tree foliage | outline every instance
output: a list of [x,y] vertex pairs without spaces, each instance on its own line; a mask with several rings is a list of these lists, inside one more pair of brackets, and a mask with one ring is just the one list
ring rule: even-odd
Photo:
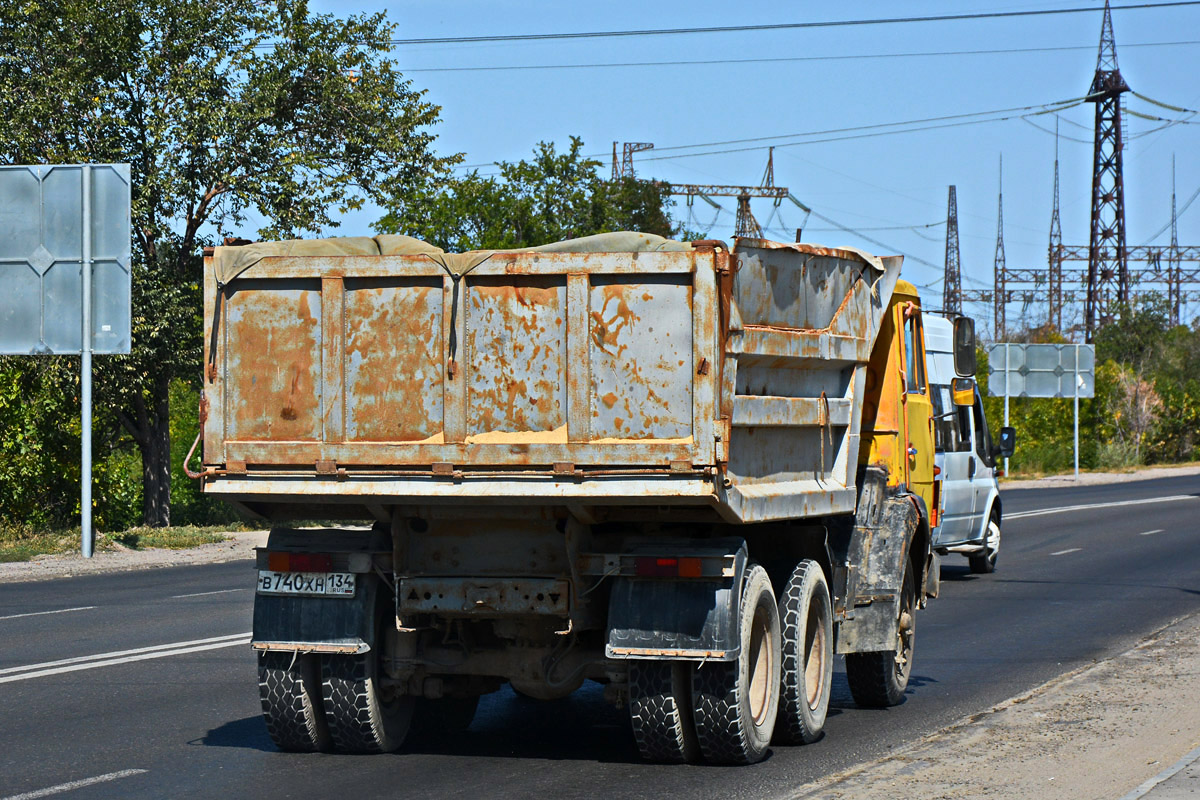
[[168,524],[171,492],[170,391],[172,379],[198,381],[201,344],[199,248],[254,219],[263,238],[292,237],[336,225],[335,213],[385,199],[400,209],[459,158],[434,155],[431,129],[440,112],[398,72],[388,56],[393,27],[381,14],[338,17],[310,13],[304,0],[273,3],[250,0],[15,0],[0,4],[0,163],[130,162],[133,176],[133,354],[97,359],[97,403],[111,408],[142,453],[143,508],[146,524]]
[[530,161],[498,162],[499,177],[484,177],[475,171],[441,186],[426,189],[415,201],[389,205],[388,214],[376,224],[380,232],[409,234],[450,251],[481,249],[507,249],[539,245],[608,231],[631,230],[671,237],[679,233],[668,214],[671,202],[669,185],[627,177],[612,181],[602,179],[598,171],[601,162],[581,156],[583,141],[573,136],[567,152],[558,153],[553,143],[539,142]]

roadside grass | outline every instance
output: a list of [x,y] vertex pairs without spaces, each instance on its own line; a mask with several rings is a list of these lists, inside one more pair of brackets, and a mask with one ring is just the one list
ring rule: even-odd
[[[163,528],[138,527],[119,532],[97,532],[95,548],[97,552],[124,550],[167,549],[187,549],[205,544],[222,542],[228,539],[228,532],[255,529],[250,526],[233,524],[220,526],[179,526]],[[29,561],[38,555],[80,553],[80,529],[36,530],[30,526],[0,524],[0,563]]]
[[[1142,465],[1129,465],[1115,468],[1093,467],[1080,467],[1080,474],[1100,473],[1105,474],[1133,474],[1150,470],[1179,468],[1200,466],[1200,461],[1190,461],[1173,463],[1158,463]],[[1057,469],[1045,470],[1031,469],[1025,470],[1013,469],[1009,475],[1000,477],[1001,485],[1006,481],[1012,481],[1052,477],[1069,476],[1075,474],[1073,469]]]

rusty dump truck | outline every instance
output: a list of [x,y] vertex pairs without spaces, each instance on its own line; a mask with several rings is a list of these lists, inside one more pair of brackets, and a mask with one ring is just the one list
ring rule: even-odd
[[[350,238],[219,247],[205,254],[202,489],[275,526],[259,552],[253,628],[263,712],[273,741],[283,750],[363,753],[398,750],[407,738],[469,726],[480,696],[504,687],[538,700],[564,697],[589,680],[602,683],[610,701],[627,706],[637,747],[648,760],[752,763],[772,744],[810,743],[823,733],[835,653],[843,653],[852,696],[863,706],[900,703],[912,665],[915,613],[937,589],[938,568],[929,537],[934,513],[932,417],[917,292],[899,277],[901,260],[852,250],[758,240],[679,242],[622,232],[524,250],[451,254],[407,237]],[[337,520],[331,527],[289,527],[287,520]],[[957,337],[974,355],[973,333]]]

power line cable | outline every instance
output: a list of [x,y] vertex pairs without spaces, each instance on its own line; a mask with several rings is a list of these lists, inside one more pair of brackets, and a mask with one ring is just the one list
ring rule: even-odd
[[[722,26],[596,31],[589,31],[444,37],[422,37],[390,40],[386,43],[392,47],[427,45],[462,44],[535,41],[706,34],[813,29],[936,22],[1005,19],[1080,14],[1095,14],[1095,6],[1067,8],[899,17]],[[1174,2],[1142,3],[1112,6],[1113,11],[1141,10],[1200,5],[1200,0],[1178,0]],[[261,43],[255,47],[275,46],[275,43]]]
[[[838,55],[729,59],[617,62],[570,64],[496,65],[464,67],[423,67],[404,69],[403,73],[440,73],[557,70],[615,68],[719,65],[881,59],[954,56],[1014,54],[1044,52],[1095,51],[1093,46],[1063,46],[1058,47],[989,49],[981,50],[938,51],[901,53],[865,53]],[[1121,48],[1200,45],[1200,40],[1188,41],[1141,43],[1122,43]]]
[[[762,146],[671,156],[642,157],[639,161],[664,160],[689,156],[762,149],[769,143],[779,142],[788,139],[891,128],[901,128],[929,123],[956,120],[971,120],[976,117],[993,117],[1014,112],[1027,112],[1031,115],[1060,112],[1081,105],[1085,98],[1071,98],[1071,99],[1047,103],[900,121],[769,136],[745,138],[683,145],[656,147],[653,152],[657,153],[763,142]],[[800,142],[784,142],[775,146],[782,147],[800,144],[819,143],[864,137],[860,136],[847,136]],[[941,127],[955,127],[951,125],[908,128],[897,131],[884,131],[871,135],[926,130]],[[476,169],[493,166],[494,162],[458,165],[457,169]],[[1011,119],[1011,116],[1003,116],[993,119],[975,120],[960,124],[973,124]],[[604,158],[608,153],[597,153],[584,156],[588,158]]]

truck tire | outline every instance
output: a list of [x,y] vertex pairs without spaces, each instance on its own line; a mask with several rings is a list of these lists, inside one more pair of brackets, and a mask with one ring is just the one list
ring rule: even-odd
[[479,695],[467,697],[446,697],[435,699],[422,698],[417,700],[414,711],[415,725],[419,725],[421,732],[437,737],[447,737],[465,733],[473,722],[479,702]]
[[365,653],[351,655],[337,654],[321,656],[322,694],[325,713],[335,750],[344,753],[366,754],[392,752],[401,747],[411,725],[415,697],[396,694],[380,685],[379,654],[373,649]]
[[845,658],[848,683],[853,698],[859,707],[882,708],[897,705],[903,700],[911,671],[915,632],[916,591],[911,561],[905,557],[905,571],[899,605],[896,646],[894,650],[847,654]]
[[319,664],[315,656],[279,651],[268,651],[258,653],[258,678],[262,710],[268,732],[273,742],[284,752],[316,752],[330,749],[331,740],[322,705]]
[[757,762],[765,756],[774,730],[778,710],[781,662],[780,651],[780,624],[777,604],[768,575],[760,565],[747,564],[737,619],[741,650],[736,661],[703,663],[692,675],[693,715],[701,752],[709,762],[721,764],[748,764]]
[[995,514],[993,513],[989,520],[984,545],[984,550],[977,554],[969,555],[970,572],[977,574],[990,574],[995,571],[1000,543],[1000,526]]
[[796,745],[815,742],[821,737],[828,710],[832,680],[833,646],[831,598],[824,572],[817,562],[805,559],[796,566],[779,600],[778,606],[781,628],[781,687],[774,743]]
[[630,663],[629,686],[630,697],[629,710],[633,733],[641,756],[646,760],[670,763],[694,762],[699,759],[700,752],[692,716],[691,676],[694,666],[688,662],[656,661],[634,661]]

